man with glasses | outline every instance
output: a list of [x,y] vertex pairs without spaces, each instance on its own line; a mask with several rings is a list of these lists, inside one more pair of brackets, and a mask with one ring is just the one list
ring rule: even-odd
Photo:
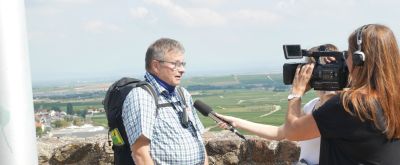
[[153,88],[158,96],[157,105],[153,96],[148,92],[141,88],[135,88],[129,93],[124,102],[122,113],[123,122],[126,130],[134,161],[137,164],[208,164],[208,159],[201,134],[205,130],[195,111],[193,106],[193,100],[187,90],[179,86],[180,82],[185,71],[184,52],[183,46],[176,40],[165,38],[161,38],[153,43],[147,50],[145,59],[146,67],[145,79]]

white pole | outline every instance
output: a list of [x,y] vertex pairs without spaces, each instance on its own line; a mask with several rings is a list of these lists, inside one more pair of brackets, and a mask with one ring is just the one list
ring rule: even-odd
[[23,165],[38,164],[34,118],[32,91],[29,60],[28,54],[25,18],[25,8],[23,0],[0,0],[0,165]]

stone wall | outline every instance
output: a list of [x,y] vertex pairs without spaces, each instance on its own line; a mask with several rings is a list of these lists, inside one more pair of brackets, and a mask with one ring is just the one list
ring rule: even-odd
[[[245,141],[231,133],[226,131],[220,132],[206,132],[203,137],[206,145],[207,152],[209,156],[209,164],[220,165],[247,164],[254,165],[282,165],[291,164],[297,160],[298,160],[300,149],[297,144],[297,143],[289,141],[272,141],[263,139],[253,136],[246,136],[247,140]],[[107,141],[107,135],[98,135],[98,136],[87,138],[74,138],[68,137],[54,138],[56,137],[38,139],[39,163],[44,165],[75,164],[82,165],[93,164],[104,165],[113,164],[113,152]]]
[[218,133],[206,133],[203,137],[205,141],[206,147],[207,152],[209,156],[209,164],[222,165],[247,164],[245,165],[281,165],[292,164],[297,161],[299,157],[300,149],[296,142],[286,141],[287,140],[279,141],[268,140],[253,136],[246,136],[246,141],[242,140],[232,133],[227,131],[223,131]]

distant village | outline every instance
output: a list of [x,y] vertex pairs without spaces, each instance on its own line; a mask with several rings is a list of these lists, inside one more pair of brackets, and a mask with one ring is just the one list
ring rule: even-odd
[[[71,126],[72,125],[79,125],[85,123],[83,122],[87,122],[86,119],[90,119],[93,115],[104,112],[104,108],[100,108],[98,109],[88,109],[84,111],[82,111],[86,113],[84,115],[75,113],[73,114],[67,114],[67,112],[58,110],[46,109],[41,109],[36,111],[34,115],[35,117],[35,124],[37,136],[40,136],[45,134],[55,128]],[[75,121],[81,121],[80,123]]]

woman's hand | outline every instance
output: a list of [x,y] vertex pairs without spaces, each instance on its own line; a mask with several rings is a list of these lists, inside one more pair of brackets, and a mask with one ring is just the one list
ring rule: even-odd
[[335,59],[337,58],[330,56],[326,57],[321,57],[324,62],[327,63],[331,63],[337,60]]
[[292,89],[291,93],[294,94],[300,95],[300,96],[304,95],[304,93],[310,89],[311,89],[309,82],[311,78],[315,63],[309,63],[304,65],[299,65],[296,70],[296,72],[292,85]]
[[[229,123],[234,127],[236,127],[239,120],[240,119],[231,116],[227,116],[216,113],[215,114],[216,116],[223,120],[224,120]],[[227,123],[223,122],[218,122],[218,126],[223,129],[229,129],[230,127]]]

